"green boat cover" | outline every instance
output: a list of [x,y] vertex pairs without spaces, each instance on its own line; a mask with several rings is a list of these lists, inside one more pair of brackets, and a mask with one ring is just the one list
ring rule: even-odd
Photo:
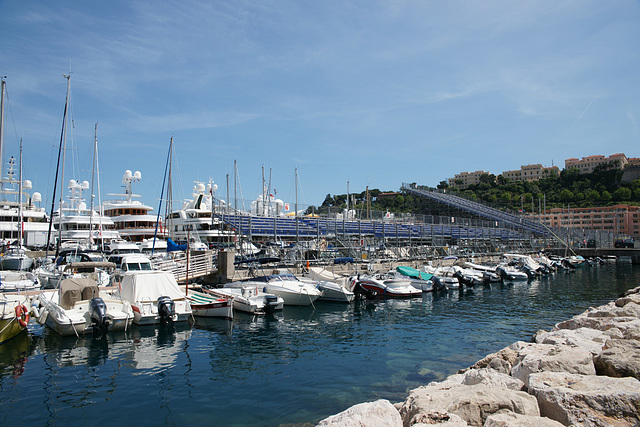
[[398,272],[406,276],[418,279],[427,280],[431,280],[434,275],[424,272],[422,272],[414,268],[407,266],[397,266],[396,269]]

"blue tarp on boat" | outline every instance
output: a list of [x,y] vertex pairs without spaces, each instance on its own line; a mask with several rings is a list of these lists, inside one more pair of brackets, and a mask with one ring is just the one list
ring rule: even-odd
[[176,244],[171,238],[167,238],[167,247],[166,251],[168,252],[177,251],[183,251],[187,250],[188,245],[187,244],[181,245]]
[[340,257],[334,259],[334,264],[342,264],[353,263],[354,261],[355,260],[351,257]]

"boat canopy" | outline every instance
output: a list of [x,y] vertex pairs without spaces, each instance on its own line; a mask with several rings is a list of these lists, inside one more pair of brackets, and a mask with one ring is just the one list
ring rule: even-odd
[[407,266],[397,266],[396,269],[398,272],[406,276],[418,279],[425,280],[431,280],[434,275],[424,272],[420,271],[414,268]]
[[122,299],[132,302],[156,301],[161,296],[168,296],[174,300],[184,299],[185,295],[180,289],[172,273],[158,270],[144,271],[126,272],[123,277],[121,284],[121,293]]
[[60,306],[66,310],[73,308],[76,302],[84,300],[91,300],[91,299],[99,296],[99,290],[96,281],[88,278],[68,278],[61,281],[59,290],[60,294]]

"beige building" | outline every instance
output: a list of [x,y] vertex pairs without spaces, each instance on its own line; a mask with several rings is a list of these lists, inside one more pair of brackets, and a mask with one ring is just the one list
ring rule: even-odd
[[489,174],[489,172],[483,171],[476,171],[474,172],[461,172],[455,175],[454,178],[449,178],[448,183],[450,187],[459,188],[465,188],[471,185],[480,184],[480,178],[482,175]]
[[[622,153],[617,153],[607,157],[600,155],[595,155],[584,157],[579,160],[575,158],[565,159],[565,170],[572,168],[577,168],[581,174],[593,173],[596,168],[600,166],[605,167],[608,169],[624,169],[626,165],[630,163],[629,159]],[[638,161],[634,157],[634,162]]]
[[544,167],[540,164],[536,164],[532,165],[524,165],[518,170],[504,171],[501,176],[511,181],[536,181],[540,179],[552,176],[558,176],[560,172],[558,166]]

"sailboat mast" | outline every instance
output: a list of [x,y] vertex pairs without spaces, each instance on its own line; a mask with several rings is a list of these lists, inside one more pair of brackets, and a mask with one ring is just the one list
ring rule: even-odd
[[[70,85],[70,75],[63,75],[67,80],[67,93],[65,109],[65,114],[63,126],[63,133],[62,158],[61,179],[60,181],[62,187],[64,184],[64,177],[66,154],[66,143],[68,120],[68,113]],[[63,189],[61,189],[60,194],[59,204],[58,231],[58,238],[56,246],[56,257],[58,256],[61,242],[62,221],[63,211]]]
[[19,160],[19,172],[18,195],[18,228],[19,232],[18,241],[18,246],[22,248],[23,230],[22,205],[22,193],[23,189],[22,168],[22,138],[20,139]]
[[91,200],[90,202],[89,219],[89,239],[92,243],[93,227],[93,217],[94,195],[94,186],[95,168],[96,162],[97,140],[97,123],[95,123],[94,136],[94,147],[92,169],[90,196]]
[[1,80],[0,109],[0,179],[2,176],[3,163],[4,155],[4,114],[5,106],[4,102],[5,96],[6,81],[4,80],[6,76],[3,76]]
[[298,172],[296,167],[295,169],[295,209],[294,213],[296,230],[296,243],[299,243],[299,234],[298,213]]
[[[63,122],[60,141],[58,155],[56,171],[54,182],[54,187],[51,202],[50,218],[49,223],[47,238],[47,244],[46,248],[45,257],[48,257],[49,248],[51,241],[51,237],[53,221],[53,215],[56,196],[56,192],[58,180],[58,175],[60,167],[60,161],[63,144],[63,140],[65,133],[67,112],[68,112],[69,97],[70,83],[70,76],[63,75],[68,81],[66,98],[64,111],[63,116]],[[56,248],[56,257],[59,250],[59,242]]]

